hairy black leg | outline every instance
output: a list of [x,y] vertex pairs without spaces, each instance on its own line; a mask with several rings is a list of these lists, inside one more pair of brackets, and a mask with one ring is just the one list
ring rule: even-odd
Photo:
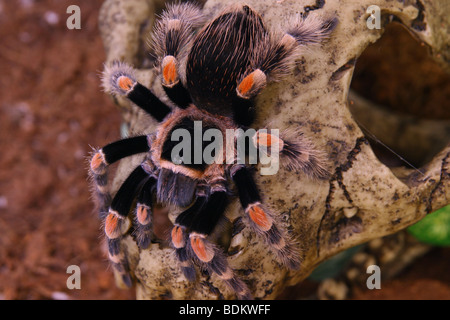
[[256,233],[260,234],[281,260],[283,264],[292,269],[297,269],[300,264],[299,255],[297,249],[292,241],[288,236],[286,231],[277,223],[277,217],[266,208],[264,206],[256,184],[249,170],[244,165],[237,165],[232,168],[231,176],[237,187],[240,201],[248,219],[246,219],[249,225]]
[[329,38],[331,34],[338,24],[338,19],[334,17],[328,19],[324,19],[316,15],[309,14],[307,15],[302,15],[294,17],[290,22],[286,32],[289,35],[293,37],[300,46],[307,46],[316,45],[321,43]]
[[233,114],[233,120],[238,124],[245,127],[250,126],[254,122],[255,116],[255,102],[253,98],[248,99],[235,95],[232,102]]
[[222,217],[228,203],[227,198],[227,192],[224,190],[212,191],[207,201],[199,212],[193,217],[191,225],[191,231],[189,235],[190,245],[190,249],[204,266],[208,270],[217,274],[236,294],[239,299],[252,299],[251,294],[246,284],[236,276],[233,270],[229,265],[222,249],[216,245],[208,241],[207,237],[213,230],[217,224],[218,220]]
[[149,151],[148,136],[144,135],[122,139],[104,146],[101,150],[104,156],[105,161],[107,165],[111,164],[126,157],[140,153],[144,153]]
[[153,117],[160,122],[171,112],[171,109],[157,98],[150,90],[138,82],[136,82],[130,90],[125,96],[142,109]]
[[171,237],[172,244],[175,249],[176,255],[181,264],[182,271],[187,279],[191,281],[195,280],[196,275],[194,267],[192,263],[192,258],[188,252],[188,234],[186,229],[189,228],[192,223],[192,218],[196,216],[198,212],[202,210],[203,207],[206,202],[206,196],[198,196],[192,205],[187,209],[178,215],[174,226],[172,230]]
[[99,211],[101,219],[103,220],[111,202],[111,196],[109,192],[108,185],[107,167],[112,164],[126,157],[137,154],[146,152],[150,149],[147,136],[137,136],[135,137],[129,138],[117,141],[107,145],[100,149],[96,150],[90,160],[90,174],[94,186],[94,190],[98,199]]
[[295,64],[295,60],[298,56],[299,51],[298,47],[318,44],[327,39],[338,23],[336,19],[324,20],[308,14],[308,17],[297,17],[291,21],[290,25],[286,33],[278,39],[274,39],[269,33],[265,33],[262,37],[256,44],[253,52],[249,56],[251,70],[246,70],[238,77],[238,81],[236,89],[236,97],[233,101],[234,118],[236,122],[242,125],[247,126],[253,121],[252,116],[253,100],[266,85],[269,81],[276,81],[281,79],[290,73]]
[[277,41],[273,40],[269,34],[266,34],[264,38],[259,42],[254,54],[250,57],[251,63],[251,70],[246,70],[237,80],[236,94],[240,99],[247,100],[251,100],[255,98],[267,84],[267,82],[279,80],[288,74],[294,65],[295,57],[296,41],[292,36],[286,35]]
[[[182,83],[179,72],[179,61],[171,54],[176,54],[174,50],[169,50],[166,54],[162,60],[160,68],[161,76],[161,82],[164,90],[168,97],[179,107],[184,109],[188,107],[192,102],[192,100],[189,93]],[[172,30],[166,34],[169,39],[174,36],[173,34],[176,30]]]
[[168,6],[166,10],[162,13],[161,18],[156,25],[151,39],[155,55],[159,64],[161,76],[161,81],[163,88],[170,99],[181,108],[186,108],[191,102],[191,98],[188,92],[182,83],[183,71],[181,70],[183,62],[186,58],[191,47],[194,30],[203,24],[203,16],[201,12],[201,8],[192,3],[177,3]]
[[176,249],[177,255],[182,264],[183,271],[188,279],[192,279],[194,274],[193,267],[190,263],[195,258],[204,268],[210,272],[215,273],[233,290],[240,299],[248,299],[252,297],[247,287],[234,273],[232,269],[229,265],[221,248],[210,242],[207,238],[216,226],[219,220],[222,216],[227,206],[227,193],[222,187],[217,190],[211,190],[210,194],[199,192],[193,205],[177,217],[172,233],[172,243]]
[[116,254],[112,255],[109,251],[108,254],[109,260],[111,265],[114,269],[120,276],[123,282],[127,287],[131,287],[132,285],[132,279],[129,266],[128,259],[126,256],[126,252],[122,250],[121,250]]
[[106,91],[116,95],[125,96],[143,110],[160,122],[171,112],[171,108],[165,104],[146,87],[138,82],[134,74],[135,73],[134,69],[124,63],[117,62],[106,68],[103,74],[103,85]]
[[248,126],[254,121],[255,98],[267,84],[268,79],[275,80],[288,73],[293,64],[293,55],[295,47],[294,45],[295,41],[292,37],[275,42],[270,39],[267,33],[264,38],[259,42],[251,59],[252,70],[244,73],[238,76],[238,81],[232,104],[234,119],[239,125]]
[[105,232],[107,236],[108,252],[110,261],[113,267],[120,275],[127,286],[131,286],[132,282],[129,271],[128,262],[124,252],[120,251],[120,240],[121,236],[128,228],[128,223],[126,217],[131,206],[131,202],[134,198],[139,187],[149,176],[140,166],[134,170],[132,174],[128,177],[112,201],[111,196],[107,185],[107,170],[108,166],[126,157],[136,154],[148,152],[150,148],[147,136],[138,136],[117,141],[107,145],[95,152],[90,161],[90,172],[99,200],[100,217],[105,223]]
[[192,216],[192,220],[190,223],[190,227],[191,231],[199,234],[206,235],[212,234],[211,233],[217,224],[217,223],[222,216],[227,206],[227,195],[226,191],[219,190],[221,191],[213,191],[207,198],[207,200],[197,214]]
[[122,237],[128,230],[130,226],[130,223],[127,217],[137,193],[138,193],[143,184],[149,179],[148,173],[139,166],[132,171],[132,172],[123,183],[117,192],[113,199],[107,216],[104,223],[104,228],[107,239],[109,258],[114,268],[121,276],[126,285],[131,286],[131,278],[128,265],[128,262],[124,252],[120,247],[120,241]]
[[327,168],[327,162],[325,153],[319,149],[300,131],[296,129],[290,128],[274,134],[272,130],[262,129],[258,130],[252,138],[252,146],[258,149],[260,157],[265,156],[272,157],[274,153],[278,153],[281,165],[289,170],[291,170],[305,173],[308,177],[316,179],[326,179],[331,176]]
[[179,82],[178,83],[171,87],[163,86],[163,88],[169,98],[179,107],[184,109],[188,107],[192,102],[191,98],[187,90],[182,84],[183,83]]
[[129,212],[136,197],[143,185],[149,178],[148,174],[140,165],[135,168],[122,184],[113,199],[107,216],[105,220],[105,232],[109,241],[109,250],[111,254],[117,254],[119,250],[118,246],[121,236],[126,233],[129,227],[129,223],[127,219]]
[[256,44],[254,51],[249,57],[251,69],[245,71],[237,77],[237,85],[234,94],[234,98],[232,103],[234,119],[239,125],[248,126],[254,121],[254,103],[255,98],[267,84],[268,80],[276,80],[287,74],[293,65],[293,55],[295,47],[295,41],[292,37],[284,38],[278,41],[273,41],[267,32]]
[[137,202],[135,212],[135,232],[137,243],[140,248],[147,248],[152,240],[152,202],[153,192],[155,188],[157,181],[155,178],[151,177],[145,183],[142,188],[137,198]]

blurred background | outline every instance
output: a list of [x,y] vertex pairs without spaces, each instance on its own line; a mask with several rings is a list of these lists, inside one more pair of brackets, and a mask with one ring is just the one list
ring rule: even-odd
[[[101,146],[120,137],[120,114],[111,100],[101,91],[99,76],[105,56],[98,30],[97,19],[102,1],[76,0],[0,0],[0,285],[0,299],[131,299],[135,297],[133,290],[118,290],[104,253],[100,223],[94,210],[87,174],[87,157],[92,147]],[[363,96],[391,109],[423,118],[450,120],[450,78],[427,55],[425,49],[400,27],[393,27],[388,29],[383,39],[367,50],[358,62],[355,74],[354,88]],[[450,299],[450,247],[436,246],[394,278],[383,282],[381,290],[368,290],[364,284],[354,287],[349,298],[360,299]],[[280,298],[308,298],[313,296],[319,284],[311,279],[289,290]],[[67,269],[71,264],[81,267],[81,290],[69,290],[66,285]],[[66,8],[71,5],[78,5],[81,9],[81,30],[68,30]],[[380,155],[396,163],[399,157],[381,147]],[[427,95],[425,100],[416,100],[419,92]],[[382,72],[385,78],[377,77]]]
[[[101,91],[99,77],[105,57],[102,43],[98,33],[97,18],[102,1],[20,0],[0,1],[0,69],[3,76],[0,81],[0,296],[5,299],[50,299],[59,298],[88,299],[108,299],[133,298],[134,292],[116,289],[112,274],[102,250],[100,224],[93,209],[87,177],[87,158],[92,146],[100,146],[119,137],[120,115],[109,98]],[[67,277],[66,270],[69,265],[78,265],[81,269],[81,290],[68,290],[66,286]],[[81,30],[67,30],[67,6],[77,4],[81,9]]]

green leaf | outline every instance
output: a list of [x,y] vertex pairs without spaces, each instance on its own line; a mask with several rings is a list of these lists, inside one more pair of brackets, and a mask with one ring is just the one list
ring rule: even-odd
[[433,245],[440,246],[450,246],[450,205],[438,210],[430,214],[417,223],[411,226],[407,229],[409,233],[413,235],[417,239],[422,242]]

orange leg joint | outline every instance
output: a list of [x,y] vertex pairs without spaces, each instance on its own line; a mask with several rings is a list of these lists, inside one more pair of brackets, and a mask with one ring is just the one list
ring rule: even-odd
[[150,222],[151,218],[148,207],[143,205],[138,205],[136,211],[137,218],[138,222],[142,225],[146,225]]
[[248,99],[257,94],[266,84],[266,75],[260,69],[256,69],[245,77],[239,84],[236,90],[238,95],[243,98]]
[[262,231],[266,231],[270,230],[273,224],[273,221],[271,217],[265,213],[263,209],[258,205],[253,205],[249,207],[248,212],[250,218]]
[[98,151],[92,158],[90,164],[91,171],[96,174],[100,174],[103,173],[105,168],[106,164],[103,154],[101,151]]
[[105,232],[109,239],[113,239],[118,238],[121,234],[121,225],[122,219],[114,212],[110,212],[107,217],[105,221]]
[[172,229],[171,236],[172,242],[175,248],[180,249],[178,248],[183,248],[185,245],[184,237],[184,233],[181,227],[180,226],[176,226]]
[[267,147],[272,147],[272,145],[278,145],[278,149],[279,151],[283,150],[284,145],[284,141],[274,135],[267,133],[261,132],[257,132],[255,142],[256,147],[262,146]]
[[206,263],[212,260],[214,256],[214,251],[212,247],[205,244],[205,240],[200,236],[195,235],[190,238],[191,245],[194,251],[197,256],[201,261]]
[[162,66],[162,72],[164,85],[170,87],[174,85],[178,82],[179,76],[178,78],[177,63],[176,58],[172,56],[167,56],[163,59]]
[[120,76],[117,80],[117,84],[122,90],[127,91],[131,90],[133,86],[135,83],[132,79],[126,76]]

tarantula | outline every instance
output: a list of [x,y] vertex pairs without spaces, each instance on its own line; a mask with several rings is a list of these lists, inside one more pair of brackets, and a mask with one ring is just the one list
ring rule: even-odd
[[[299,269],[301,256],[293,238],[279,221],[279,217],[264,204],[248,163],[252,148],[257,149],[261,155],[280,155],[282,165],[290,169],[302,171],[313,178],[324,178],[328,176],[321,153],[300,132],[283,133],[279,136],[264,129],[256,130],[242,139],[242,134],[234,134],[231,139],[225,138],[230,130],[241,133],[250,128],[255,116],[255,99],[268,82],[278,80],[291,71],[302,46],[318,44],[327,39],[337,23],[336,19],[322,20],[311,15],[294,17],[284,33],[278,36],[266,30],[261,17],[246,5],[235,6],[227,9],[206,24],[200,8],[191,3],[169,5],[157,23],[151,39],[164,91],[176,107],[167,106],[147,88],[138,82],[133,68],[120,61],[106,67],[103,76],[103,84],[107,92],[126,97],[160,123],[155,133],[122,139],[95,151],[90,161],[90,171],[100,203],[100,209],[112,264],[128,286],[132,283],[126,258],[120,248],[120,239],[132,229],[139,248],[147,248],[152,240],[152,207],[154,199],[163,205],[175,205],[184,209],[176,218],[171,233],[171,244],[185,276],[189,281],[196,278],[195,265],[217,274],[242,299],[251,298],[249,289],[228,264],[222,249],[209,238],[224,213],[235,186],[244,214],[246,225],[259,235],[286,268]],[[109,194],[107,167],[119,160],[140,153],[146,153],[145,160],[130,173],[113,198]],[[194,136],[197,129],[204,135],[210,128],[223,135],[214,141],[225,147],[212,152],[212,162],[197,156],[204,154],[209,145],[203,140],[200,145],[190,144],[180,151],[175,135],[181,132]],[[238,139],[243,141],[243,152],[237,152]]]

